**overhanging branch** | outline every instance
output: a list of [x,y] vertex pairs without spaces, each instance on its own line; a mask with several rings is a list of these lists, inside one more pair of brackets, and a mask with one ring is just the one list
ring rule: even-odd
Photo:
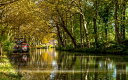
[[0,7],[13,3],[17,1],[20,1],[18,0],[12,0],[14,1],[9,1],[4,3],[0,3]]

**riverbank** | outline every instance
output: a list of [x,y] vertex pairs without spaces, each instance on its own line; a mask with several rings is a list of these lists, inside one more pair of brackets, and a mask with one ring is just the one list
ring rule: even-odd
[[126,45],[119,44],[116,44],[112,45],[108,47],[102,46],[98,48],[93,48],[95,47],[89,48],[78,48],[68,47],[70,46],[66,47],[58,47],[55,49],[62,51],[75,52],[85,53],[86,51],[86,53],[99,54],[108,54],[121,55],[128,55],[128,46]]
[[20,80],[20,77],[17,72],[13,66],[10,62],[7,56],[0,56],[0,80]]

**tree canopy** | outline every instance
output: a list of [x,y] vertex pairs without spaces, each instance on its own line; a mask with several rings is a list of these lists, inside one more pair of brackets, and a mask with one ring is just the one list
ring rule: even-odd
[[10,40],[12,40],[16,37],[26,37],[33,45],[33,43],[42,42],[42,40],[48,40],[53,39],[53,37],[58,40],[58,44],[60,47],[73,46],[71,47],[92,48],[90,47],[98,48],[102,45],[103,47],[103,44],[106,48],[108,46],[106,44],[112,41],[119,44],[123,43],[127,38],[127,22],[127,0],[103,0],[105,1],[99,0],[2,0],[0,3],[0,16],[1,20],[0,21],[1,37],[6,36],[10,37]]

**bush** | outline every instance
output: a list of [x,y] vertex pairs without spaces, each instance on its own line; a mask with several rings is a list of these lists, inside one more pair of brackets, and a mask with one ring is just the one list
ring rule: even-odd
[[10,41],[5,41],[7,42],[4,42],[3,46],[3,50],[9,52],[13,50],[14,43],[8,42]]

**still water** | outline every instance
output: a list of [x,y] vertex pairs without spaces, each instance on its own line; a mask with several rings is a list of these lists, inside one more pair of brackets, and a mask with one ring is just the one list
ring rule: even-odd
[[16,70],[23,76],[21,80],[128,80],[128,56],[110,55],[98,55],[82,53],[63,52],[57,51],[53,49],[37,49],[30,52],[30,55],[23,55],[22,58],[14,59],[11,60],[12,64],[15,65]]

